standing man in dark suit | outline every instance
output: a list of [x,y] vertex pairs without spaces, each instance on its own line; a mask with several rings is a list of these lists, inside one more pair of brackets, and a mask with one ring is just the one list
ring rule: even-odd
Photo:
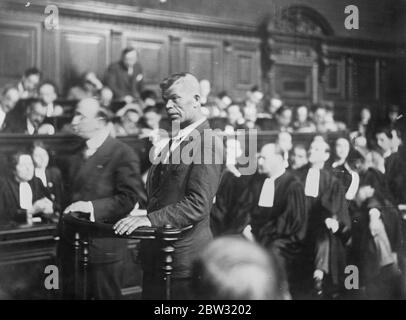
[[[193,225],[192,229],[180,240],[175,243],[174,268],[172,287],[172,299],[190,299],[190,291],[191,265],[194,258],[212,238],[209,215],[219,184],[224,162],[223,145],[221,140],[215,135],[201,111],[199,82],[194,76],[188,73],[172,75],[161,83],[162,95],[166,105],[166,110],[172,122],[172,126],[180,128],[177,132],[173,130],[171,139],[162,152],[159,163],[154,158],[154,164],[149,171],[147,185],[148,203],[146,216],[141,216],[142,212],[135,216],[130,216],[119,221],[114,227],[118,234],[130,233],[135,229],[142,226],[161,227],[168,224],[177,228]],[[143,299],[163,299],[164,282],[160,268],[162,259],[159,248],[154,242],[143,241],[141,247],[141,257],[144,271],[143,288]]]
[[123,50],[120,61],[111,64],[107,69],[104,80],[105,84],[113,91],[115,100],[125,101],[127,103],[132,102],[135,98],[139,98],[142,88],[143,75],[141,66],[138,62],[138,54],[135,48],[129,47]]
[[[108,111],[104,110],[94,98],[87,98],[79,102],[72,123],[75,132],[85,140],[85,145],[70,157],[65,172],[66,187],[69,205],[65,208],[64,213],[75,212],[89,213],[89,220],[95,222],[114,223],[125,216],[134,208],[138,202],[141,207],[145,205],[146,197],[139,170],[139,161],[136,155],[128,146],[109,136],[108,120],[109,116]],[[121,295],[121,284],[123,268],[123,262],[126,246],[126,239],[99,238],[90,241],[90,289],[91,297],[97,299],[119,299]],[[62,245],[72,241],[72,233],[67,230],[63,230],[61,238]],[[62,268],[68,268],[69,260],[62,264]],[[67,251],[60,250],[62,255]],[[65,279],[69,283],[70,277]]]

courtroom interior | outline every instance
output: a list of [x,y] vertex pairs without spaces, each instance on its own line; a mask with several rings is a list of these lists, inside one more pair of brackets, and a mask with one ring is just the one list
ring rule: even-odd
[[[136,0],[85,1],[7,0],[0,2],[0,299],[117,299],[130,300],[153,299],[309,299],[314,300],[355,299],[406,299],[406,117],[406,0],[354,0],[347,3],[335,0]],[[184,142],[186,129],[211,128],[222,142],[226,160],[223,166],[154,164],[151,158],[163,132],[171,131],[178,109]],[[184,111],[183,91],[176,91],[180,98],[169,95],[179,83],[187,83],[193,109]],[[358,276],[348,284],[355,267]]]

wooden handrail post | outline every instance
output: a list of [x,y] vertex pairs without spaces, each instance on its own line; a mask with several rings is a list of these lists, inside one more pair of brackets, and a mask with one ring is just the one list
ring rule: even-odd
[[75,232],[74,239],[74,289],[74,293],[75,299],[78,299],[79,295],[80,287],[80,271],[81,267],[80,250],[80,236],[79,232]]
[[82,241],[82,270],[83,274],[82,293],[82,299],[87,301],[88,297],[88,291],[89,285],[88,286],[89,263],[89,237],[85,236]]
[[172,263],[173,265],[173,254],[175,250],[173,243],[174,240],[169,237],[166,237],[165,232],[166,231],[173,229],[171,225],[165,225],[163,229],[161,241],[162,241],[162,247],[161,249],[163,253],[163,264],[162,268],[165,285],[165,299],[170,301],[171,297],[171,280],[173,268]]

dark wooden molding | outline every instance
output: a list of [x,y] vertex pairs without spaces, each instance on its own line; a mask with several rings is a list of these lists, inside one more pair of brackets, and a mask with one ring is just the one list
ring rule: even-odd
[[[116,21],[142,24],[163,27],[182,28],[182,29],[218,32],[223,32],[231,34],[239,34],[251,36],[256,35],[257,31],[257,26],[241,23],[241,21],[237,21],[225,19],[220,19],[208,16],[196,15],[162,10],[150,9],[134,6],[111,4],[89,1],[85,3],[73,3],[66,1],[59,1],[55,4],[58,6],[60,16],[68,16],[96,19],[101,19],[105,21]],[[44,0],[40,0],[30,4],[30,12],[43,13],[46,6],[50,3]],[[23,10],[26,1],[18,0],[13,1],[8,1],[4,8],[14,10]]]
[[[213,33],[223,33],[231,35],[239,35],[258,38],[264,37],[260,28],[264,28],[264,21],[259,21],[258,24],[250,24],[230,19],[219,18],[208,16],[161,10],[144,8],[137,6],[122,5],[103,3],[95,1],[87,1],[84,3],[77,2],[59,1],[55,3],[59,9],[59,13],[61,17],[68,17],[100,20],[104,22],[118,22],[137,24],[165,28],[186,29],[189,31],[197,31]],[[406,47],[406,41],[400,42],[377,41],[370,39],[343,37],[339,37],[332,34],[328,35],[317,36],[305,35],[301,34],[300,38],[309,42],[320,41],[331,45],[380,51],[389,53],[401,54],[400,48]],[[5,9],[16,11],[25,11],[26,0],[15,0],[2,3]],[[40,14],[44,14],[44,8],[50,3],[45,0],[39,0],[29,6],[29,12]],[[296,38],[296,40],[298,35],[292,35],[277,31],[273,31],[268,34],[280,41]]]

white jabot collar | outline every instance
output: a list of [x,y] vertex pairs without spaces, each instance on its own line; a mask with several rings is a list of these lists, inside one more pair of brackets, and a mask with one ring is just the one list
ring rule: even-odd
[[320,173],[320,169],[316,168],[310,168],[307,174],[305,186],[305,195],[311,197],[318,197],[319,193]]
[[286,172],[285,168],[282,168],[281,170],[271,177],[266,179],[265,180],[261,190],[261,192],[258,203],[258,206],[263,207],[273,207],[274,202],[275,190],[275,180],[281,176]]

